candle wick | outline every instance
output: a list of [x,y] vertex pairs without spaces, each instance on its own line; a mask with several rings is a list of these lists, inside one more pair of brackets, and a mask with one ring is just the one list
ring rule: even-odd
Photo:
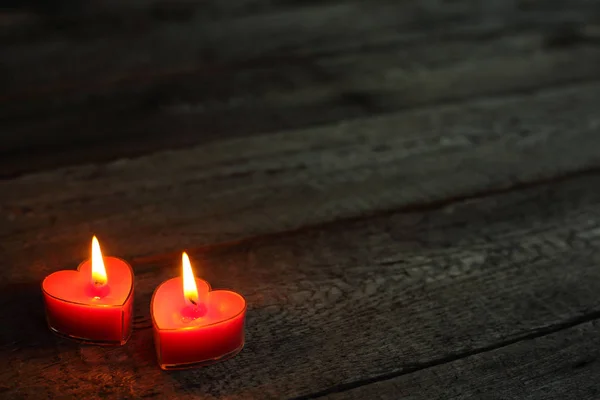
[[191,298],[188,298],[189,301],[195,306],[197,306],[197,302]]

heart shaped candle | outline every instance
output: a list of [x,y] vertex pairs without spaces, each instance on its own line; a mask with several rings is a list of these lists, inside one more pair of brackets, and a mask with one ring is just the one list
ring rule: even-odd
[[230,358],[238,353],[244,347],[244,325],[246,310],[246,302],[242,296],[234,292],[223,290],[211,291],[210,285],[206,281],[194,277],[187,253],[182,253],[183,277],[174,278],[164,282],[155,290],[151,306],[155,343],[159,364],[162,369],[183,369],[207,365]]
[[133,271],[128,263],[120,259],[112,257],[103,257],[96,236],[92,241],[92,259],[81,263],[76,271],[72,270],[58,271],[46,277],[42,284],[47,319],[50,329],[59,335],[78,340],[97,344],[116,345],[124,345],[131,335],[132,327],[133,287]]

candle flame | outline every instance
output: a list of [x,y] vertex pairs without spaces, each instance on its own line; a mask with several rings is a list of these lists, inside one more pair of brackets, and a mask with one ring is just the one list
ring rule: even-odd
[[191,303],[195,306],[198,305],[198,292],[195,277],[191,265],[189,258],[186,252],[183,252],[182,256],[183,276],[183,285],[184,297]]
[[107,276],[102,254],[98,240],[95,235],[93,236],[92,243],[92,283],[96,285],[105,285],[107,282]]

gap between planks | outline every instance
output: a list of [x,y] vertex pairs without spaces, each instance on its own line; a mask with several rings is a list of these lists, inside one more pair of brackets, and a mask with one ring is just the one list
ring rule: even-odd
[[[596,76],[597,70],[589,67],[599,58],[588,33],[586,3],[576,9],[576,18],[549,8],[532,21],[528,20],[537,4],[521,9],[513,5],[508,6],[500,16],[492,9],[474,11],[490,16],[478,22],[490,24],[495,18],[511,20],[517,27],[504,33],[505,37],[483,42],[474,40],[466,45],[456,38],[442,44],[449,36],[420,38],[428,43],[416,44],[414,37],[389,52],[371,53],[360,47],[354,49],[336,48],[335,57],[319,54],[307,57],[286,49],[283,66],[280,59],[272,60],[269,55],[262,55],[247,65],[239,62],[232,65],[198,61],[195,54],[192,64],[200,68],[189,71],[190,62],[175,62],[174,71],[187,71],[188,76],[159,78],[153,75],[162,68],[148,67],[145,62],[128,72],[124,66],[113,65],[117,81],[111,89],[108,68],[94,69],[94,63],[73,69],[69,60],[64,66],[64,82],[73,82],[73,73],[84,73],[82,81],[74,85],[79,94],[67,95],[51,90],[46,97],[33,102],[7,101],[3,110],[6,121],[23,111],[21,122],[16,119],[2,128],[12,133],[8,144],[14,151],[38,143],[37,167],[23,160],[15,170],[4,172],[4,176],[14,176],[17,172],[51,165],[51,157],[40,161],[46,145],[50,150],[60,137],[59,151],[78,141],[80,146],[102,146],[103,136],[121,143],[125,133],[129,136],[137,134],[141,141],[133,140],[113,158],[146,152],[165,147],[180,148],[202,141],[198,132],[209,131],[208,136],[238,135],[303,127],[359,115],[374,114],[440,100],[505,92],[515,88],[534,88],[558,82],[573,82]],[[7,70],[28,78],[43,78],[53,60],[29,60],[30,66],[8,64],[15,58],[6,55]],[[74,152],[60,155],[60,163],[80,163],[92,155],[86,150],[85,156]],[[29,151],[19,154],[3,153],[4,170],[19,157],[29,156]],[[379,42],[398,38],[395,25],[393,34],[374,34]],[[113,146],[108,146],[93,154],[98,159],[109,157]],[[563,40],[559,22],[572,23],[576,22]],[[145,77],[134,87],[125,88],[128,78]],[[556,35],[564,41],[557,45],[547,39]],[[471,12],[472,7],[462,4],[456,9]],[[471,65],[461,65],[456,59],[467,59]],[[232,88],[222,83],[215,85],[215,81],[232,82]],[[126,46],[124,55],[129,55],[133,46]],[[455,10],[457,4],[439,6]],[[215,76],[211,69],[227,71]],[[38,74],[33,71],[41,65],[45,66]],[[171,59],[158,56],[155,62]],[[300,39],[295,46],[307,46]],[[332,35],[333,43],[337,43],[338,35]],[[444,82],[450,82],[451,87],[445,89]],[[356,65],[361,73],[352,73]],[[472,85],[473,80],[480,81],[481,85]],[[170,51],[180,48],[168,45]],[[84,45],[84,56],[90,50]],[[88,87],[94,80],[98,86]],[[439,70],[439,61],[446,66]],[[23,83],[14,87],[23,90]],[[36,91],[41,85],[32,84]],[[160,141],[161,134],[169,137]],[[184,52],[188,57],[193,51]]]
[[485,398],[504,399],[555,400],[598,400],[600,393],[600,385],[596,384],[600,369],[600,321],[596,319],[555,333],[526,341],[519,342],[499,349],[465,358],[392,379],[327,396],[331,400],[362,400],[366,398],[376,398],[381,400],[416,399],[437,400]]
[[[0,183],[0,203],[7,223],[0,226],[0,234],[7,255],[33,245],[29,238],[36,236],[36,246],[73,246],[80,250],[74,242],[93,233],[113,238],[114,251],[129,257],[168,252],[180,247],[231,241],[248,236],[291,230],[324,222],[422,203],[426,204],[524,184],[597,167],[600,163],[598,151],[600,121],[597,116],[598,84],[587,84],[551,91],[537,92],[529,96],[495,99],[358,120],[307,130],[232,140],[180,151],[171,151],[100,165],[87,165],[31,174]],[[143,232],[153,236],[166,226],[173,227],[179,235],[164,239],[159,248],[136,243],[127,249],[117,245]],[[205,231],[199,231],[196,224],[203,226]]]
[[565,330],[600,319],[600,310],[599,310],[559,323],[549,326],[539,328],[532,332],[521,335],[510,340],[500,342],[487,346],[458,354],[454,354],[427,362],[407,366],[403,364],[403,369],[399,372],[376,376],[370,378],[331,387],[322,391],[291,398],[290,400],[311,400],[326,397],[330,395],[342,393],[366,386],[394,379],[403,376],[415,373],[470,357],[490,352],[507,347],[520,342],[541,338]]
[[[74,385],[94,367],[112,369],[119,385],[108,385],[103,388],[121,393],[136,384],[140,394],[159,386],[172,396],[183,391],[186,399],[201,394],[249,399],[263,393],[263,398],[273,398],[279,390],[288,398],[309,393],[311,379],[325,390],[329,380],[355,381],[361,374],[378,376],[377,371],[404,368],[396,359],[402,359],[410,370],[447,357],[471,352],[588,318],[591,310],[599,312],[595,295],[599,283],[595,264],[598,259],[600,197],[594,189],[600,180],[599,173],[498,196],[478,199],[411,216],[401,214],[351,222],[261,241],[189,253],[201,264],[219,267],[206,270],[210,282],[234,282],[250,300],[248,349],[231,362],[208,369],[166,376],[157,374],[154,360],[149,356],[151,335],[148,329],[140,329],[127,348],[110,351],[82,350],[63,344],[51,348],[52,339],[38,331],[23,329],[12,331],[13,345],[0,351],[13,360],[26,353],[28,362],[13,374],[30,372],[30,378],[8,380],[9,384],[30,387],[46,387],[37,375],[70,380],[64,385]],[[153,285],[172,274],[171,260],[154,260],[148,264],[136,264],[136,322],[143,322],[148,313],[147,306]],[[92,365],[79,358],[81,353],[99,361]],[[23,310],[8,306],[4,318]],[[353,320],[362,325],[364,333],[347,325]],[[61,365],[50,364],[50,355],[61,358]],[[239,374],[224,381],[222,377],[239,368]],[[572,264],[571,275],[565,275],[564,263]],[[131,378],[131,366],[138,368],[135,377]],[[345,379],[338,375],[338,365],[345,373]],[[78,394],[92,386],[87,381]],[[23,319],[10,323],[32,324]],[[458,268],[458,275],[451,274],[452,267]],[[337,297],[328,296],[337,287]]]
[[[320,222],[313,225],[304,225],[293,229],[249,236],[238,239],[218,242],[194,247],[194,252],[207,252],[230,247],[248,245],[256,241],[267,241],[288,236],[292,236],[321,229],[327,229],[338,224],[353,223],[366,219],[379,218],[391,215],[406,214],[435,211],[452,205],[474,200],[482,200],[495,196],[502,195],[564,182],[584,177],[600,175],[600,165],[595,167],[572,171],[548,178],[528,182],[518,183],[511,187],[493,189],[441,199],[439,201],[410,203],[397,208],[381,210],[354,216],[349,216],[330,221]],[[166,253],[134,257],[132,260],[137,263],[154,263],[162,261],[166,258],[176,258],[180,256],[180,252]],[[151,321],[143,321],[148,323]]]

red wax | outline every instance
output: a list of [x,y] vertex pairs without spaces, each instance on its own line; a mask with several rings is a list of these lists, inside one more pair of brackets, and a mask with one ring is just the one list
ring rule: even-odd
[[103,287],[98,287],[93,284],[91,278],[91,260],[86,261],[79,266],[77,271],[73,270],[65,270],[56,272],[46,277],[42,283],[47,319],[50,329],[56,333],[66,337],[92,343],[122,345],[129,339],[132,329],[133,287],[133,272],[129,264],[120,259],[112,257],[103,257],[108,282]]
[[162,369],[181,369],[211,364],[231,357],[240,352],[244,344],[244,325],[246,309],[245,299],[240,295],[234,292],[223,290],[210,291],[210,286],[206,281],[196,278],[198,293],[204,293],[203,300],[203,304],[199,304],[197,309],[191,310],[183,295],[182,288],[183,284],[181,276],[162,283],[156,290],[153,296],[151,308],[153,320],[155,344],[159,363]]

